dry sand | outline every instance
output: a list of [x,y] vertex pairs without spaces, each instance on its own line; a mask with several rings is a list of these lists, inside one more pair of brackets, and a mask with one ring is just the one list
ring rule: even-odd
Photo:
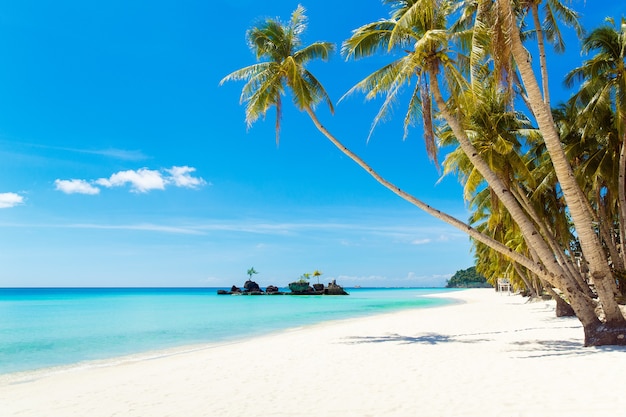
[[459,300],[457,304],[323,324],[219,346],[212,346],[140,360],[126,360],[111,364],[70,369],[59,372],[0,376],[0,416],[67,417],[134,416],[150,417],[237,416],[341,416],[455,416],[534,416],[626,416],[624,373],[626,369],[626,348],[582,348],[583,329],[575,318],[557,319],[554,315],[554,303],[544,301],[531,303],[519,296],[496,293],[492,290],[467,290],[444,295]]

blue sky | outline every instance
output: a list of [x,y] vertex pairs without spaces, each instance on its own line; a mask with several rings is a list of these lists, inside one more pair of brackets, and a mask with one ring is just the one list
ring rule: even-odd
[[[0,13],[0,171],[0,286],[226,286],[243,284],[250,266],[261,272],[254,278],[262,285],[283,285],[316,268],[323,272],[322,282],[334,279],[347,286],[441,286],[455,272],[474,264],[467,236],[423,213],[384,189],[320,135],[305,114],[285,105],[280,145],[275,144],[273,112],[247,130],[239,99],[242,83],[218,84],[225,75],[255,61],[245,42],[245,30],[262,17],[289,18],[299,1],[178,1],[110,0],[97,2],[25,0],[4,4]],[[465,221],[468,215],[455,177],[441,178],[426,156],[419,127],[402,140],[402,109],[398,109],[395,118],[378,127],[368,142],[368,133],[379,103],[367,103],[358,95],[338,103],[334,117],[320,106],[318,116],[335,135],[388,179],[426,202]],[[316,1],[304,4],[310,21],[305,43],[321,40],[340,44],[355,27],[388,16],[379,0]],[[336,53],[329,62],[309,66],[335,102],[359,80],[387,61],[383,58],[347,63]],[[625,8],[607,1],[573,3],[585,16],[584,24],[591,28],[608,15],[619,19]],[[567,54],[551,60],[549,69],[559,75],[581,62],[577,41],[571,40]],[[558,76],[552,79],[553,100],[566,97]]]

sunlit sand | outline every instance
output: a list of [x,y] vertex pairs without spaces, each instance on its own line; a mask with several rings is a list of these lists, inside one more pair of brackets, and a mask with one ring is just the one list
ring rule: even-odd
[[132,360],[104,366],[76,368],[59,373],[0,377],[0,403],[3,416],[89,417],[108,416],[383,416],[568,416],[615,415],[616,410],[626,410],[626,398],[623,394],[623,371],[626,367],[626,348],[582,348],[583,333],[577,318],[555,318],[553,301],[529,302],[518,295],[496,294],[493,290],[475,289],[440,295],[456,299],[457,303],[443,307],[413,310],[301,328],[220,346],[214,346],[141,360]]

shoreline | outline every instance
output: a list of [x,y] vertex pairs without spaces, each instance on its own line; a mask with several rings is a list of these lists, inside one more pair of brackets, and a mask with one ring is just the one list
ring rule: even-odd
[[[121,364],[146,361],[226,346],[266,337],[293,332],[355,320],[364,319],[418,309],[430,309],[462,302],[445,296],[454,292],[467,290],[462,288],[456,289],[443,289],[445,292],[420,295],[421,298],[432,298],[447,299],[444,305],[439,304],[399,309],[382,312],[351,316],[343,318],[334,318],[327,321],[314,322],[285,328],[277,328],[258,333],[236,335],[219,340],[152,349],[116,356],[104,357],[100,359],[91,359],[78,362],[49,366],[28,370],[0,373],[0,388],[4,385],[18,384],[43,378],[53,375],[93,368],[104,368]],[[429,290],[429,288],[405,288],[410,289],[418,289]],[[433,292],[442,288],[432,288]]]
[[[437,300],[425,298],[425,294],[453,290],[437,289],[369,289],[358,291],[348,298],[340,297],[322,301],[322,296],[307,296],[311,301],[294,298],[266,299],[218,296],[215,291],[203,289],[199,292],[168,288],[154,293],[152,289],[137,288],[132,290],[114,289],[110,299],[108,290],[77,289],[67,292],[63,289],[40,293],[40,289],[27,289],[24,297],[25,303],[19,302],[15,311],[0,319],[2,329],[8,328],[5,348],[0,353],[0,376],[24,372],[34,372],[51,368],[56,371],[77,366],[103,363],[120,358],[139,357],[232,342],[260,336],[291,328],[347,318],[367,316],[384,312],[423,306]],[[21,323],[29,327],[31,305],[40,310],[56,308],[57,297],[63,304],[63,311],[48,321],[46,316],[32,322],[33,334],[20,334]],[[86,311],[87,320],[77,319],[75,310]],[[10,302],[20,300],[19,295],[10,294],[4,298]],[[110,315],[119,312],[116,320],[109,320]],[[171,306],[171,313],[166,313],[163,305]],[[249,316],[250,311],[258,312],[253,317]],[[39,305],[40,296],[43,304]]]
[[0,376],[0,403],[8,416],[170,416],[404,416],[420,414],[431,416],[569,416],[608,415],[626,407],[626,399],[617,389],[623,382],[621,371],[626,363],[626,348],[584,348],[581,324],[574,318],[555,318],[553,301],[528,302],[520,296],[495,293],[492,289],[470,289],[456,292],[429,295],[454,300],[443,306],[404,310],[301,327],[223,344],[201,345],[194,349],[173,349],[167,354],[98,366],[79,367],[34,378],[9,381],[8,374]]

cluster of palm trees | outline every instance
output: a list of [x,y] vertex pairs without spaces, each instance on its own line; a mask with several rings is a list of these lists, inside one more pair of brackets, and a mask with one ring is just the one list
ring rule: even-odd
[[[582,34],[575,11],[559,0],[382,0],[390,9],[390,16],[355,29],[351,37],[342,43],[341,52],[346,59],[359,59],[382,53],[396,58],[351,88],[347,94],[362,93],[369,99],[380,96],[385,98],[373,125],[388,115],[402,90],[412,87],[404,119],[405,131],[418,120],[422,120],[426,148],[431,159],[439,164],[438,150],[445,146],[448,151],[442,163],[445,173],[456,173],[464,186],[464,196],[469,202],[473,213],[466,223],[434,208],[390,183],[338,140],[319,121],[313,107],[323,101],[333,110],[330,98],[319,81],[305,67],[311,59],[328,59],[335,45],[323,41],[302,47],[299,36],[306,27],[305,10],[299,6],[286,24],[271,18],[250,29],[246,37],[259,62],[229,74],[222,81],[245,80],[241,100],[246,106],[246,120],[250,125],[274,106],[278,141],[283,96],[288,88],[296,106],[307,114],[321,133],[385,187],[434,216],[468,233],[474,245],[478,271],[492,280],[505,275],[519,287],[536,294],[547,291],[556,297],[561,311],[571,310],[583,324],[586,345],[626,344],[626,319],[619,303],[626,292],[626,254],[622,237],[626,236],[626,21],[612,22],[592,31],[583,39],[583,51],[591,57],[569,73],[566,81],[578,90],[569,102],[553,107],[550,101],[546,43],[563,50],[560,25],[570,25]],[[539,51],[538,68],[533,68],[527,46]]]

